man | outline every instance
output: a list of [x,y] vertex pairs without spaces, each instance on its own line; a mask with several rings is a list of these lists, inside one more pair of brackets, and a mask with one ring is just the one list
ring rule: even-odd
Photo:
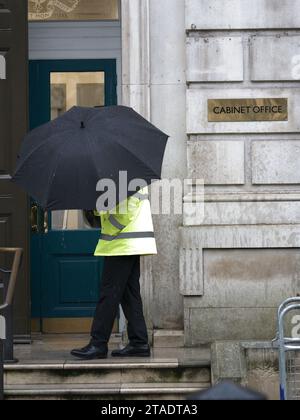
[[111,352],[113,357],[150,357],[147,329],[143,313],[143,306],[140,291],[140,255],[157,255],[150,204],[148,193],[148,188],[144,188],[126,201],[127,211],[123,215],[119,205],[114,212],[100,213],[101,219],[102,233],[94,256],[105,257],[101,288],[101,297],[97,306],[91,332],[91,341],[87,347],[70,352],[74,356],[86,360],[106,358],[108,353],[108,344],[112,331],[114,323],[120,303],[128,323],[128,330],[129,344],[124,349]]

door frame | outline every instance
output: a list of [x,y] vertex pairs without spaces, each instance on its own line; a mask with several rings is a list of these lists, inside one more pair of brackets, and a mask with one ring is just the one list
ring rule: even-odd
[[[93,72],[97,71],[105,73],[105,106],[117,105],[117,84],[116,63],[116,59],[67,59],[65,60],[29,60],[29,67],[30,105],[29,109],[30,119],[30,128],[32,129],[49,121],[51,117],[51,101],[50,76],[52,72]],[[47,285],[45,283],[48,276],[45,263],[51,261],[51,256],[49,253],[53,248],[54,244],[60,243],[59,237],[64,233],[61,231],[52,231],[50,226],[50,231],[47,233],[31,233],[31,286],[32,308],[31,314],[35,332],[42,325],[40,321],[44,319],[46,325],[67,325],[68,310],[61,312],[57,307],[55,310],[59,315],[66,314],[64,321],[56,317],[52,321],[50,315],[45,308],[49,307],[44,300],[47,293]],[[80,241],[80,234],[84,234],[88,232],[80,231],[66,231],[63,236],[67,243],[79,244],[83,241],[87,244],[89,240],[96,240],[100,233],[96,230],[91,232],[88,238],[86,234]],[[86,313],[92,314],[90,309],[87,307],[82,309],[84,314],[80,315],[78,319],[84,318],[81,324],[86,326],[87,322]],[[70,314],[70,320],[75,320],[73,315],[75,308],[69,310]],[[56,245],[56,254],[60,247]],[[80,254],[80,247],[75,252]],[[76,321],[72,323],[76,326]]]
[[[118,103],[128,106],[134,107],[136,111],[143,115],[151,121],[151,83],[150,48],[150,9],[149,0],[121,0],[121,57],[117,57],[117,74],[122,76],[121,82],[118,86]],[[142,258],[141,267],[141,291],[144,303],[144,313],[149,330],[153,330],[153,263],[152,258]],[[88,52],[84,55],[90,58],[112,58],[111,53],[107,51],[101,52],[96,56],[91,57],[91,53]],[[43,51],[29,51],[29,57],[32,59],[41,58]],[[22,221],[27,225],[30,217],[30,210],[28,205],[28,209]],[[23,299],[23,305],[27,306],[29,302],[28,294]],[[28,330],[25,326],[20,324],[20,329],[24,335]],[[28,314],[27,325],[29,325],[31,316],[29,310]],[[27,237],[27,249],[29,248],[30,240],[29,234]],[[29,264],[25,274],[29,280]],[[73,52],[69,54],[74,54],[74,58],[81,58]],[[138,23],[135,25],[130,25],[133,20]],[[101,21],[96,23],[101,26]]]
[[[61,21],[53,22],[29,22],[29,59],[32,61],[38,60],[42,61],[47,60],[98,60],[115,60],[117,77],[116,84],[117,88],[117,104],[121,103],[122,88],[121,83],[117,83],[122,77],[122,55],[121,50],[122,46],[121,33],[121,15],[119,21],[87,21],[65,22]],[[125,325],[122,314],[119,325]]]
[[[50,89],[47,88],[50,86],[50,76],[51,72],[71,72],[73,66],[76,66],[76,72],[88,72],[101,71],[105,72],[105,90],[106,106],[117,104],[117,95],[116,88],[117,84],[116,65],[116,60],[112,59],[68,59],[64,60],[29,60],[29,100],[30,130],[42,124],[47,123],[50,119],[50,105],[51,100],[50,95]],[[32,109],[42,109],[42,114],[39,114],[38,119],[36,118],[36,114],[31,112]],[[39,102],[41,98],[49,104],[49,107],[44,109],[43,104]],[[39,89],[39,95],[35,95],[32,93]]]

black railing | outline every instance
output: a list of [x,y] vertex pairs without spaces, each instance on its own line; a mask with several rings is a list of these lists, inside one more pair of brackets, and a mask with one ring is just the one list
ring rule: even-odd
[[0,254],[9,255],[14,255],[12,268],[9,270],[0,267],[0,287],[3,291],[3,302],[0,306],[0,400],[3,399],[4,389],[3,381],[4,367],[4,363],[15,363],[16,361],[13,354],[13,330],[12,307],[15,288],[22,257],[23,249],[15,248],[0,248]]

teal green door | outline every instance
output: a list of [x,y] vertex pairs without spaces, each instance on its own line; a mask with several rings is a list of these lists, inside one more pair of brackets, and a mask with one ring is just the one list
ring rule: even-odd
[[[82,210],[45,213],[32,202],[31,221],[31,279],[33,331],[53,333],[71,332],[78,333],[88,332],[96,304],[99,298],[99,291],[103,261],[100,257],[96,259],[93,255],[99,236],[99,228],[95,227],[96,220]],[[117,104],[116,81],[116,60],[43,60],[30,62],[30,125],[32,129],[62,114],[74,105],[95,107],[113,105]]]

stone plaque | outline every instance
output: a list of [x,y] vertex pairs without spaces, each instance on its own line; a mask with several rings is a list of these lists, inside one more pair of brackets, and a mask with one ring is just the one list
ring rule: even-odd
[[208,122],[240,122],[263,121],[288,121],[288,99],[284,98],[275,98],[267,99],[262,98],[258,99],[212,99],[208,100]]

